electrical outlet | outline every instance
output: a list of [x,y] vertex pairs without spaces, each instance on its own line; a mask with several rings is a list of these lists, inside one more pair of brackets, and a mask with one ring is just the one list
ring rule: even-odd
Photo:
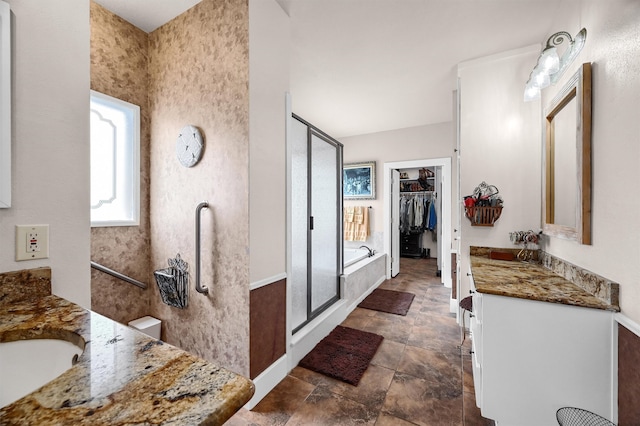
[[27,233],[26,238],[26,249],[27,253],[33,253],[41,251],[41,244],[40,246],[41,238],[39,232],[34,228]]
[[48,242],[49,236],[49,225],[16,225],[16,261],[20,261],[37,259],[48,258],[49,254],[49,246]]

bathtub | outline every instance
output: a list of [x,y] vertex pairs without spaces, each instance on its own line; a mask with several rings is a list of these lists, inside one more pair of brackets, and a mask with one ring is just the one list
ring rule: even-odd
[[345,268],[352,265],[361,260],[369,257],[369,251],[365,249],[356,249],[344,248],[344,266]]
[[[368,251],[364,250],[364,257],[359,253],[354,254],[351,264],[347,266],[347,257],[345,248],[345,266],[343,274],[341,277],[341,298],[347,302],[348,312],[351,312],[361,301],[384,281],[386,277],[386,254],[382,253],[378,253],[371,257],[368,256]],[[359,252],[362,250],[350,250]]]

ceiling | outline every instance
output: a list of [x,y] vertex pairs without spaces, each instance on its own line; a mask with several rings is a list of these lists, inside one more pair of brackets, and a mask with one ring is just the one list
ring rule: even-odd
[[141,29],[148,33],[153,31],[165,23],[184,12],[202,0],[93,0],[97,3]]
[[[553,31],[575,29],[551,28],[551,21],[562,0],[276,0],[290,16],[291,40],[290,88],[294,112],[336,138],[444,122],[452,120],[453,92],[456,86],[456,67],[459,62],[544,42]],[[200,0],[96,0],[103,6],[149,32],[195,4]]]

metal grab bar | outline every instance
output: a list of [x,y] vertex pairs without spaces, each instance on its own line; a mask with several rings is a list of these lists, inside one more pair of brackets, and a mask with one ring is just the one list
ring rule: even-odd
[[203,294],[208,294],[208,290],[207,286],[201,286],[200,281],[200,244],[201,246],[200,231],[201,227],[200,224],[201,214],[201,210],[209,207],[208,202],[204,201],[196,206],[196,210],[195,231],[196,237],[195,276],[195,283],[196,291]]
[[95,269],[127,282],[143,289],[147,289],[147,285],[144,283],[127,276],[95,262],[91,260],[91,267]]

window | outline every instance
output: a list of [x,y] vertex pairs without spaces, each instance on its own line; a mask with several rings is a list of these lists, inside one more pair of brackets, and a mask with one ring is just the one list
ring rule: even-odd
[[138,106],[91,90],[90,111],[91,192],[91,225],[95,227],[116,226],[139,226],[140,206],[140,196],[139,179],[140,169],[139,162],[140,140],[140,111]]

